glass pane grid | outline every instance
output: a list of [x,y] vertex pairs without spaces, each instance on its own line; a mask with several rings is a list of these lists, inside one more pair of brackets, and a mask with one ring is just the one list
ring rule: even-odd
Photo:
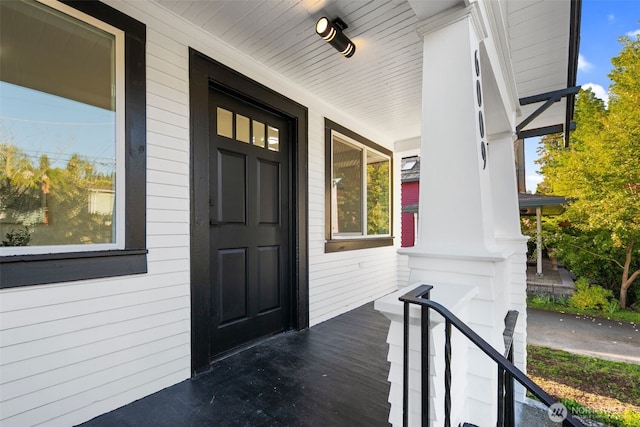
[[265,148],[265,124],[256,120],[252,120],[252,129],[253,133],[252,138],[253,145],[261,148]]
[[333,211],[332,232],[336,234],[353,233],[362,234],[363,207],[362,180],[363,153],[362,149],[334,139],[332,154],[333,168],[332,185],[332,205]]
[[344,238],[389,236],[391,231],[390,194],[390,184],[391,160],[389,156],[380,153],[365,146],[338,138],[332,137],[331,222],[331,232],[333,237]]
[[231,111],[221,107],[217,107],[217,135],[231,139],[234,139],[240,142],[253,145],[259,148],[265,148],[271,151],[280,152],[280,133],[278,128]]
[[268,149],[274,151],[279,151],[280,146],[279,141],[279,129],[271,126],[268,126]]
[[233,137],[233,113],[230,111],[220,107],[217,107],[217,135],[232,139]]
[[236,115],[236,140],[245,143],[250,143],[251,139],[250,138],[250,118],[237,114]]
[[[3,141],[0,145],[0,156],[7,163],[0,173],[0,181],[7,184],[0,190],[0,241],[16,253],[36,253],[43,247],[52,252],[68,251],[72,246],[117,245],[117,222],[116,200],[122,200],[124,187],[116,184],[116,171],[122,168],[117,144],[124,144],[117,131],[124,124],[120,121],[122,101],[116,76],[124,65],[119,63],[118,36],[49,6],[33,2],[0,2],[2,37],[0,44],[3,75],[0,84],[0,130]],[[25,251],[17,246],[37,247]],[[48,43],[42,43],[40,37],[31,37],[36,33]],[[71,42],[75,49],[64,49]]]

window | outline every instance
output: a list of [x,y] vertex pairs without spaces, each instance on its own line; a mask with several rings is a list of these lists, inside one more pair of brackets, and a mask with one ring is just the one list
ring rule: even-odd
[[391,174],[392,169],[391,152],[353,132],[325,118],[325,137],[327,166],[326,175],[326,238],[325,251],[330,252],[392,245]]
[[1,287],[8,287],[131,274],[146,272],[145,223],[146,140],[145,93],[145,29],[144,25],[99,2],[74,2],[74,8],[56,1],[31,1],[0,2],[0,206],[0,261],[2,265]]
[[[280,151],[279,129],[270,125],[266,127],[268,130],[267,143],[265,144],[265,124],[261,122],[245,116],[241,115],[217,106],[217,127],[216,131],[217,135],[232,139],[264,149],[265,148],[272,151]],[[234,136],[234,115],[235,117],[235,139]],[[249,135],[252,129],[253,135]]]

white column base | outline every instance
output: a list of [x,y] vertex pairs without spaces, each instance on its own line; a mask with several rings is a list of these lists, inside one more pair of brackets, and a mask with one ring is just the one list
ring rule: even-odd
[[[404,305],[399,298],[422,283],[415,283],[379,299],[375,303],[375,308],[392,321],[387,339],[389,346],[388,360],[391,365],[388,379],[391,384],[389,400],[391,407],[388,421],[395,426],[401,426],[403,418],[403,391]],[[444,419],[444,318],[432,310],[430,317],[431,338],[430,347],[430,376],[431,388],[430,419],[433,425],[441,425]],[[410,309],[410,342],[409,367],[410,371],[409,426],[419,426],[421,421],[421,376],[420,307],[412,305]],[[465,402],[467,397],[466,379],[468,372],[467,344],[461,334],[454,332],[452,340],[452,425],[457,425],[465,419]],[[463,321],[468,321],[468,306],[471,299],[478,294],[478,287],[463,285],[435,286],[431,293],[431,299],[447,307]]]

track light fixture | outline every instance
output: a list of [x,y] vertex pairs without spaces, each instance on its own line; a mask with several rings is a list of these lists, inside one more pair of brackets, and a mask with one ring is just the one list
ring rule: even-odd
[[344,56],[348,58],[352,56],[355,52],[356,48],[355,44],[347,37],[343,34],[343,30],[349,27],[339,18],[337,18],[331,21],[326,17],[321,17],[316,24],[316,33],[337,50]]

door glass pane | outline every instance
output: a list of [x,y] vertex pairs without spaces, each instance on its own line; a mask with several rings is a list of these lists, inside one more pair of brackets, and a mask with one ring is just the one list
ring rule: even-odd
[[0,246],[40,246],[115,243],[116,209],[117,108],[116,95],[116,36],[37,2],[14,2],[0,1],[0,12],[0,149]]
[[244,116],[236,114],[236,140],[246,143],[250,143],[250,119]]
[[279,151],[279,129],[276,128],[271,126],[268,126],[268,149],[274,151]]
[[254,120],[252,124],[253,124],[253,145],[263,148],[265,147],[265,124]]
[[362,149],[334,138],[332,150],[333,170],[331,195],[332,199],[332,230],[333,234],[349,233],[362,234],[362,210],[363,206],[362,177]]
[[217,107],[217,135],[229,138],[233,138],[233,113],[223,108]]
[[390,184],[390,159],[368,149],[367,154],[367,235],[384,235],[390,233],[390,196],[389,192]]

